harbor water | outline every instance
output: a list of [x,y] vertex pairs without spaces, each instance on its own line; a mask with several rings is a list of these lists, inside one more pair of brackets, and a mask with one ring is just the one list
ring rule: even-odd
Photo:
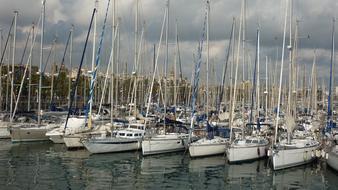
[[279,171],[272,171],[267,160],[260,160],[249,163],[232,165],[227,164],[225,157],[220,156],[192,159],[185,152],[143,157],[140,152],[132,152],[91,155],[85,150],[67,151],[64,145],[54,144],[46,142],[21,144],[13,144],[8,140],[0,140],[0,189],[8,190],[13,189],[107,189],[209,189],[338,189],[338,173],[329,168],[322,160],[311,164]]

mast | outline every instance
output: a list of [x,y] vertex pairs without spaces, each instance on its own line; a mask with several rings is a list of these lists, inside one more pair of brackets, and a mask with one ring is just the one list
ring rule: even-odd
[[206,110],[207,122],[209,119],[209,30],[210,28],[209,24],[210,20],[210,0],[207,0],[207,18],[206,39],[207,52],[206,67]]
[[113,27],[112,30],[112,42],[111,59],[111,82],[110,97],[110,101],[111,111],[110,109],[111,115],[111,123],[113,126],[114,109],[114,105],[113,101],[114,95],[114,62],[115,44],[115,35],[116,31],[115,20],[116,2],[117,1],[113,0],[113,4],[112,9],[113,7],[112,22]]
[[242,23],[243,27],[242,34],[242,49],[243,53],[242,58],[242,63],[243,67],[242,72],[242,91],[242,97],[241,95],[242,101],[242,105],[244,109],[245,99],[245,75],[246,57],[246,24],[246,0],[243,0],[243,16],[242,14],[243,19]]
[[291,76],[291,94],[290,94],[292,98],[291,105],[290,110],[291,108],[291,112],[294,116],[296,114],[297,94],[297,85],[295,82],[298,75],[297,71],[297,67],[296,63],[298,44],[297,45],[298,39],[298,25],[299,21],[296,21],[295,32],[294,36],[294,40],[292,50],[291,59],[291,72],[290,70]]
[[[2,106],[3,104],[1,103],[3,103],[2,88],[2,65],[0,62],[0,110],[1,112],[3,107]],[[3,36],[2,34],[3,30],[4,29],[0,28],[0,52],[2,53],[3,50],[1,49],[3,49],[2,44]]]
[[[119,71],[120,57],[120,28],[119,26],[116,30],[117,35],[117,39],[116,56],[116,74],[117,72],[116,77],[117,77],[116,84],[116,88],[115,103],[117,109],[117,107],[119,98],[118,94],[119,96],[119,87],[120,89],[119,85],[120,75]],[[121,21],[120,22],[120,18],[118,18],[118,22],[117,25],[119,25]],[[120,96],[121,98],[121,95]]]
[[[252,84],[251,102],[251,107],[250,114],[249,123],[252,123],[253,121],[253,113],[255,102],[254,96],[256,95],[257,96],[256,91],[257,88],[258,90],[258,81],[256,81],[256,77],[258,73],[257,68],[257,67],[259,64],[259,45],[260,35],[260,31],[259,26],[257,30],[256,45],[256,51],[255,62],[253,72],[254,70]],[[257,111],[256,114],[258,111],[258,117],[259,115],[259,108],[257,105],[256,110]],[[257,97],[255,98],[258,99]],[[256,118],[258,118],[257,116]]]
[[68,107],[70,107],[71,97],[71,92],[72,76],[72,58],[73,42],[73,37],[74,25],[71,26],[70,35],[70,41],[69,58],[69,74],[68,81],[69,79],[68,84],[69,84],[68,87]]
[[254,72],[257,72],[257,110],[256,114],[257,114],[256,118],[258,119],[260,115],[261,104],[260,95],[260,28],[258,29],[257,42],[257,71]]
[[165,63],[164,72],[165,77],[164,84],[164,131],[166,131],[166,125],[167,103],[167,71],[169,56],[168,58],[169,51],[168,44],[169,26],[169,12],[170,0],[167,0],[167,5],[166,18],[167,16],[166,23],[166,30],[165,34],[166,38],[165,37],[166,51]]
[[[94,6],[96,11],[94,12],[93,29],[93,35],[92,52],[92,57],[91,72],[93,73],[95,69],[95,60],[96,42],[96,37],[97,19],[97,13],[99,0],[95,0],[95,4]],[[93,102],[93,96],[90,96],[89,105],[89,110],[90,118],[91,118]],[[91,80],[94,80],[94,76],[95,75],[91,74]],[[88,121],[91,122],[91,119]],[[83,95],[86,96],[86,94]]]
[[[198,45],[197,54],[197,60],[196,58],[195,63],[192,80],[193,82],[192,86],[191,105],[192,109],[191,114],[191,118],[190,125],[188,142],[190,143],[191,141],[191,137],[194,126],[194,119],[196,108],[196,103],[198,92],[200,67],[201,65],[202,59],[203,43],[205,39],[207,16],[209,15],[207,15],[208,10],[206,10],[204,18],[202,33],[202,35]],[[208,0],[207,3],[206,9],[209,9]]]
[[[72,107],[73,101],[76,101],[76,97],[77,85],[78,85],[81,72],[81,69],[84,61],[85,53],[87,46],[88,41],[90,32],[92,27],[93,19],[94,15],[96,11],[96,10],[94,7],[90,22],[88,31],[87,33],[85,42],[83,51],[81,57],[80,65],[79,65],[75,82],[73,85],[71,96],[71,100],[70,105],[69,107],[67,116],[64,128],[65,129],[67,128],[68,120],[70,116]],[[75,104],[76,106],[76,103]]]
[[[50,100],[51,107],[52,105],[53,107],[52,103],[53,105],[53,101],[54,87],[54,77],[56,76],[54,76],[56,68],[55,59],[56,54],[56,50],[55,46],[56,44],[57,38],[55,35],[55,38],[51,47],[50,54],[53,50],[52,68],[51,79],[51,83]],[[47,59],[47,63],[46,61],[45,68],[48,63],[48,57]],[[43,72],[44,74],[44,69]],[[61,67],[60,68],[61,70]]]
[[174,98],[173,96],[174,100],[174,109],[175,107],[174,114],[176,120],[176,112],[177,96],[177,65],[178,51],[178,47],[177,49],[178,43],[178,33],[177,18],[176,21],[176,29],[175,27],[176,33],[176,50],[174,64]]
[[[136,6],[135,23],[135,39],[134,50],[134,60],[135,72],[138,72],[136,70],[136,69],[138,53],[138,45],[137,47],[138,41],[138,34],[139,14],[139,0],[136,0]],[[135,73],[134,88],[134,93],[132,97],[134,97],[134,115],[136,118],[137,106],[137,77],[136,73]]]
[[42,2],[41,17],[41,35],[40,50],[40,54],[39,71],[39,82],[38,99],[38,123],[40,126],[41,122],[41,97],[42,77],[42,73],[43,55],[43,47],[44,35],[44,31],[45,13],[45,6],[46,0],[45,0]]
[[335,18],[333,18],[332,23],[332,42],[331,57],[330,70],[329,87],[328,103],[327,118],[327,122],[326,131],[330,131],[330,130],[332,126],[332,112],[331,108],[332,100],[331,94],[332,96],[332,90],[333,74],[333,70],[335,59],[335,54],[334,56],[335,48]]
[[279,121],[280,106],[281,98],[282,82],[283,76],[282,78],[283,73],[284,57],[285,51],[286,27],[287,23],[288,9],[288,5],[289,1],[288,0],[286,1],[285,16],[284,21],[283,38],[282,52],[281,61],[280,78],[279,83],[279,87],[277,103],[277,114],[276,118],[275,131],[274,144],[278,143],[277,142],[278,123]]
[[310,83],[311,89],[310,87],[311,93],[311,98],[309,102],[309,107],[311,111],[311,116],[313,112],[315,106],[314,105],[316,99],[314,95],[315,95],[315,79],[316,81],[315,76],[315,72],[316,56],[316,50],[314,50],[313,57],[313,62],[311,72]]
[[289,12],[290,10],[289,30],[289,45],[287,46],[289,53],[289,77],[288,96],[288,100],[287,113],[291,114],[291,102],[292,92],[291,94],[292,88],[292,81],[293,77],[292,64],[292,30],[292,0],[290,0],[289,4],[286,5],[291,7],[290,8]]
[[157,52],[154,67],[153,74],[151,83],[150,88],[150,90],[148,98],[146,114],[146,118],[148,115],[151,103],[153,87],[154,87],[155,77],[157,71],[158,63],[159,54],[161,46],[164,28],[166,20],[167,10],[166,8],[163,16],[163,20],[161,29],[160,38],[157,48]]
[[230,142],[232,141],[232,137],[233,127],[232,127],[234,116],[234,111],[236,104],[236,91],[237,79],[238,73],[239,59],[240,49],[241,39],[241,35],[243,16],[242,18],[243,6],[244,6],[242,2],[241,10],[241,14],[239,26],[238,36],[236,61],[234,85],[233,88],[234,88],[233,90],[232,103],[231,107],[230,120],[229,124],[230,128]]
[[12,119],[13,114],[13,110],[14,92],[14,77],[15,59],[16,41],[16,33],[17,21],[18,11],[14,11],[15,16],[14,17],[14,27],[13,42],[12,59],[12,63],[11,80],[11,88],[10,95],[11,93],[10,106],[10,123],[14,122],[13,121],[13,117]]
[[[218,113],[219,115],[221,110],[220,108],[224,94],[228,93],[226,92],[224,92],[226,76],[227,70],[229,59],[229,57],[231,49],[231,45],[234,33],[235,18],[233,18],[233,20],[230,34],[230,38],[229,40],[227,52],[225,61],[225,65],[224,67],[222,80],[221,89],[220,93],[217,107],[218,111]],[[232,70],[229,72],[232,73]],[[226,103],[226,99],[225,97],[225,101]]]
[[267,118],[268,106],[268,58],[266,55],[265,60],[266,73],[265,71],[266,79],[265,90],[264,94],[265,92],[265,114]]
[[116,110],[117,108],[118,103],[119,87],[119,81],[120,77],[119,72],[119,66],[120,48],[120,27],[117,27],[115,26],[120,24],[120,19],[118,16],[117,20],[117,24],[115,23],[117,10],[116,7],[116,0],[114,0],[114,5],[113,3],[114,11],[114,19],[113,19],[115,27],[114,26],[114,31],[116,34],[117,42],[115,38],[114,42],[116,43],[116,54],[115,58],[116,62],[116,74],[115,95],[115,100]]
[[[29,112],[31,108],[31,83],[32,79],[31,81],[32,75],[32,66],[33,54],[33,50],[31,53],[31,56],[29,60],[29,70],[28,79],[29,77],[28,86],[28,94],[27,111]],[[35,36],[35,25],[33,22],[32,27],[32,36]],[[33,46],[34,40],[34,38],[31,38],[31,46]]]
[[[95,94],[95,89],[97,75],[97,70],[100,62],[100,58],[103,41],[105,31],[107,20],[109,10],[110,0],[109,0],[107,4],[107,7],[105,12],[104,21],[102,27],[102,29],[100,35],[98,47],[95,60],[94,70],[91,72],[92,76],[91,80],[89,84],[89,101],[87,105],[88,107],[89,105],[91,109],[90,102],[93,102],[93,97]],[[85,124],[87,124],[88,128],[92,128],[92,113],[90,110],[86,109],[86,120],[89,122]],[[85,84],[84,86],[86,86]]]

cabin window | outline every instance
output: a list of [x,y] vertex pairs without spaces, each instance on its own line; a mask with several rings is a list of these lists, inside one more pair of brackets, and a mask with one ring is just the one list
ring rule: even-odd
[[247,145],[248,144],[251,143],[251,140],[246,140]]
[[237,144],[239,141],[239,139],[237,139],[233,142]]
[[258,141],[259,140],[253,140],[252,143],[256,143],[257,145]]
[[138,134],[134,134],[134,136],[140,136]]
[[127,134],[128,137],[132,136],[132,134]]
[[125,133],[119,133],[119,136],[125,136]]

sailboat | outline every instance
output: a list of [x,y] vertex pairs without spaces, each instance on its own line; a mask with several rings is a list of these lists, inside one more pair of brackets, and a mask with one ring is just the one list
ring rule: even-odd
[[[10,134],[8,129],[8,125],[10,124],[9,118],[7,113],[1,113],[0,126],[0,139],[5,139],[10,138]],[[0,30],[0,48],[1,52],[0,69],[2,70],[3,63],[6,51],[7,50],[9,45],[8,44],[11,34],[12,29],[14,24],[15,18],[16,20],[16,15],[15,15],[12,20],[12,23],[9,29],[5,45],[5,47],[2,47],[2,30]],[[9,69],[6,71],[8,72],[7,77],[8,79],[9,73]],[[2,85],[1,82],[3,81],[0,81],[0,85]],[[2,73],[1,71],[0,73]]]
[[[245,161],[258,159],[264,157],[266,157],[269,144],[269,141],[263,136],[259,136],[260,129],[262,125],[257,116],[257,123],[253,123],[253,119],[254,97],[256,90],[256,86],[260,86],[255,84],[259,82],[259,78],[256,82],[256,77],[259,72],[259,58],[260,34],[260,30],[258,27],[257,31],[256,48],[256,57],[254,69],[253,87],[251,97],[251,106],[250,121],[245,127],[245,129],[250,129],[251,134],[249,135],[244,134],[244,128],[242,131],[242,136],[234,140],[231,144],[227,149],[227,157],[229,163],[237,162],[241,162]],[[257,112],[259,117],[259,108],[260,108],[259,101],[257,101]],[[253,133],[257,131],[256,135]],[[258,95],[256,99],[259,99]],[[257,66],[258,64],[258,68],[256,68]]]
[[142,140],[145,135],[145,129],[143,124],[138,124],[134,123],[136,124],[131,124],[125,129],[120,129],[112,131],[110,135],[108,132],[107,134],[103,134],[100,136],[94,136],[87,138],[83,138],[81,141],[86,149],[91,153],[94,154],[101,153],[120,152],[127,151],[138,150],[141,148],[141,144]]
[[[275,133],[275,137],[273,147],[269,151],[272,162],[273,168],[274,170],[278,170],[296,166],[304,164],[309,163],[315,159],[315,150],[319,147],[320,143],[311,136],[304,138],[292,138],[292,134],[293,130],[296,125],[294,117],[289,113],[286,114],[285,119],[285,123],[287,130],[287,139],[284,139],[277,142],[279,123],[280,112],[281,90],[282,84],[283,68],[285,47],[286,29],[289,1],[287,1],[286,5],[283,36],[283,44],[280,77],[279,86],[278,103],[276,120]],[[292,48],[290,43],[289,49]]]
[[[44,121],[43,125],[42,123],[41,98],[42,75],[43,75],[42,69],[43,51],[44,28],[45,6],[46,1],[43,1],[41,11],[41,16],[39,22],[41,21],[41,29],[42,27],[40,54],[39,80],[38,113],[37,112],[38,119],[37,123],[30,122],[28,123],[13,123],[23,86],[29,63],[34,45],[36,36],[36,33],[32,35],[33,41],[30,51],[28,60],[25,69],[23,78],[22,79],[17,99],[13,110],[12,100],[11,102],[11,110],[10,119],[11,123],[10,126],[10,130],[11,138],[12,142],[35,141],[39,141],[47,140],[49,139],[45,135],[48,130],[56,127],[55,123],[45,124],[49,121]],[[14,32],[14,37],[16,30],[16,19],[15,17]],[[14,57],[13,59],[12,67],[13,72],[14,64]],[[15,44],[15,36],[12,42]],[[14,81],[12,77],[12,86]],[[16,18],[18,13],[16,11]],[[13,50],[13,57],[15,52]],[[11,99],[14,100],[13,96]],[[12,92],[14,91],[12,87]],[[13,48],[15,48],[14,44]],[[32,29],[33,32],[33,26]]]
[[[188,144],[190,157],[198,157],[215,155],[220,154],[225,154],[226,146],[228,142],[228,138],[223,137],[214,135],[214,129],[208,120],[208,91],[207,93],[207,100],[206,111],[207,117],[206,126],[208,135],[207,136],[196,141]],[[209,19],[210,3],[211,2],[207,1],[205,20],[203,28],[202,38],[198,50],[198,59],[195,68],[194,84],[193,88],[192,105],[193,108],[191,122],[191,129],[194,124],[194,120],[195,104],[197,93],[199,77],[199,73],[200,67],[203,42],[205,34],[206,32],[207,54],[207,61],[206,59],[207,67],[207,92],[208,90],[208,80],[209,58]]]
[[[85,53],[88,41],[89,36],[92,26],[94,18],[96,14],[97,9],[96,8],[96,3],[92,14],[86,38],[85,44],[80,63],[77,74],[76,80],[73,86],[71,95],[70,100],[69,108],[67,116],[64,127],[64,134],[65,132],[63,139],[68,149],[69,148],[79,148],[83,147],[81,140],[84,136],[86,132],[89,133],[91,129],[92,128],[86,127],[87,115],[86,117],[82,117],[75,119],[77,124],[78,125],[77,121],[84,125],[79,125],[82,127],[74,127],[74,126],[69,128],[68,124],[69,124],[70,115],[72,111],[72,106],[75,98],[75,93],[79,80],[83,63]],[[91,113],[89,113],[90,118],[89,120],[91,123]]]
[[[127,128],[122,129],[114,130],[109,133],[98,136],[94,136],[82,139],[81,141],[84,146],[89,152],[94,154],[98,153],[119,152],[126,151],[137,150],[141,148],[141,141],[145,134],[145,128],[144,124],[138,123],[130,123]],[[110,59],[110,64],[114,64],[112,56],[115,50],[115,43],[116,37],[118,33],[119,26],[114,24],[113,41]],[[113,23],[115,23],[115,15],[113,15]],[[114,2],[114,11],[115,9],[115,0]],[[142,31],[141,38],[142,40],[143,32]],[[92,78],[95,80],[95,77]],[[108,7],[107,10],[108,12]],[[92,85],[91,88],[92,90]]]
[[[164,131],[164,134],[158,134],[152,135],[143,139],[142,144],[142,155],[148,155],[165,153],[181,151],[185,149],[189,135],[188,133],[167,133],[167,131]],[[167,68],[168,64],[168,45],[169,23],[169,0],[168,0],[164,18],[163,23],[161,34],[161,38],[158,47],[158,52],[160,51],[160,45],[162,40],[163,30],[164,23],[166,23],[166,63],[165,67]],[[155,62],[155,66],[154,77],[157,71],[157,66],[159,53],[158,53]],[[166,110],[167,105],[166,96],[166,85],[165,88],[164,106]],[[148,107],[150,107],[151,103],[152,91],[151,91],[149,96]],[[178,42],[177,25],[176,28],[176,46],[178,46]],[[146,118],[148,115],[148,111],[147,109]],[[168,123],[165,121],[165,126]],[[167,77],[164,78],[167,80]]]
[[332,168],[338,171],[338,153],[337,134],[333,134],[335,133],[333,131],[337,132],[337,129],[332,129],[333,127],[332,115],[331,104],[332,83],[333,71],[333,67],[335,59],[334,54],[334,41],[335,43],[334,37],[335,19],[333,19],[333,23],[332,42],[331,63],[330,68],[330,75],[329,88],[328,105],[327,122],[326,131],[331,133],[333,139],[334,145],[332,148],[332,149],[328,154],[327,160],[327,164]]
[[300,165],[312,162],[315,158],[316,153],[315,151],[320,147],[320,143],[311,136],[303,138],[292,138],[291,136],[292,130],[296,125],[292,116],[288,115],[285,117],[286,121],[285,125],[288,127],[288,138],[282,140],[275,144],[272,150],[272,159],[273,169],[276,170],[283,169]]

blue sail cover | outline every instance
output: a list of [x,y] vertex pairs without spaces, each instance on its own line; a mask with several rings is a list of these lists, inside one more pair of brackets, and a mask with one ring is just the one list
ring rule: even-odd
[[208,121],[206,127],[207,135],[207,139],[213,139],[214,137],[214,128]]
[[213,139],[215,135],[216,136],[217,136],[225,138],[230,138],[230,128],[226,128],[222,127],[214,126],[208,122],[206,127],[207,135],[207,139]]

